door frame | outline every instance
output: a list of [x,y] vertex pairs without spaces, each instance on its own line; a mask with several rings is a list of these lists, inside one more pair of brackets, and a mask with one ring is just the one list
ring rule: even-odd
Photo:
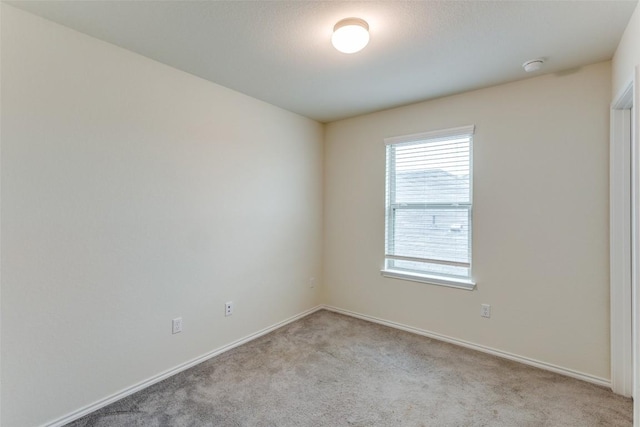
[[634,305],[634,289],[637,289],[638,277],[638,246],[640,239],[638,233],[638,166],[637,130],[634,129],[631,109],[637,96],[634,90],[638,86],[632,80],[616,98],[611,106],[610,119],[611,132],[610,145],[610,273],[611,387],[614,392],[626,396],[634,396],[634,382],[637,386],[634,358],[634,339],[637,329],[632,326],[636,324]]

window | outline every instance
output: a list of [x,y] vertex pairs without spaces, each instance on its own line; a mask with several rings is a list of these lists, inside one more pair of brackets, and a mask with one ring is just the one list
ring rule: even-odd
[[386,276],[469,289],[473,289],[475,285],[471,279],[472,231],[472,169],[471,160],[474,125],[458,128],[386,139],[386,217],[385,264],[382,274]]

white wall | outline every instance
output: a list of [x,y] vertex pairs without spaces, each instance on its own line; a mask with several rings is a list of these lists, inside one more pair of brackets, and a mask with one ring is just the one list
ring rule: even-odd
[[[609,379],[608,124],[611,85],[610,62],[603,62],[569,73],[548,75],[332,123],[327,126],[325,141],[325,222],[324,277],[327,302],[340,308],[400,323],[523,356],[604,379]],[[472,124],[477,125],[474,141],[474,214],[473,261],[477,290],[469,291],[380,277],[384,253],[384,211],[385,161],[383,138]],[[480,318],[480,304],[492,304],[492,319]]]
[[[2,421],[3,427],[32,426],[54,419],[191,359],[317,305],[319,298],[307,284],[309,276],[320,278],[322,216],[322,125],[2,4],[1,257],[2,281]],[[180,315],[184,321],[184,332],[171,336],[171,319]],[[235,315],[223,317],[223,303],[235,300]]]
[[633,79],[635,66],[640,65],[640,7],[636,7],[634,12],[622,37],[612,61],[612,91],[614,100],[628,86]]

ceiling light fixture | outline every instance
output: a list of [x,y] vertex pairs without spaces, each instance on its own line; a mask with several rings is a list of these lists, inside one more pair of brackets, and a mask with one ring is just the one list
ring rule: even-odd
[[540,70],[545,60],[541,59],[534,59],[536,60],[531,60],[526,62],[522,65],[525,71],[529,73],[530,72],[534,72]]
[[367,22],[358,18],[347,18],[338,22],[334,27],[334,31],[331,40],[333,45],[338,51],[349,54],[357,52],[363,49],[369,42],[369,27]]

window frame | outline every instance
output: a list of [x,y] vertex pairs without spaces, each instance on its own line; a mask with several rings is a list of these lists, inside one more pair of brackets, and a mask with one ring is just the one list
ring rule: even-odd
[[[385,157],[385,244],[384,263],[380,273],[385,277],[419,282],[468,290],[476,289],[476,283],[473,279],[472,261],[473,257],[472,250],[473,220],[473,148],[475,125],[459,127],[388,138],[384,140],[386,152]],[[394,233],[393,228],[395,224],[395,211],[399,209],[413,209],[445,208],[458,210],[467,210],[469,223],[468,244],[469,250],[468,277],[433,273],[425,273],[403,268],[393,268],[394,261],[407,257],[389,255],[387,251],[389,242],[395,240],[389,238],[389,233]],[[389,156],[387,147],[402,144],[419,143],[437,139],[448,138],[453,139],[457,137],[469,137],[469,201],[464,203],[396,203],[388,198],[395,192],[391,187],[396,183],[389,171],[395,172],[395,155]],[[444,260],[433,260],[438,263],[455,265],[457,263]]]

